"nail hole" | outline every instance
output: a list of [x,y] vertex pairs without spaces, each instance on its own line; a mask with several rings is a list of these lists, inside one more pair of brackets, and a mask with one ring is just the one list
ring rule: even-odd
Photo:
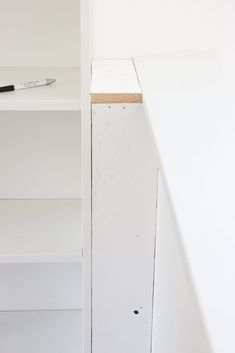
[[135,310],[133,311],[135,315],[138,315],[139,313],[139,311],[137,310]]

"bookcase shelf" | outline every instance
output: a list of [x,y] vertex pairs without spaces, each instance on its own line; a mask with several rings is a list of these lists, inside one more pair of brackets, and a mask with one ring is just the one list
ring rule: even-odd
[[[84,268],[83,261],[90,262],[90,246],[85,244],[87,255],[82,256],[83,238],[90,238],[90,177],[91,173],[90,152],[90,128],[91,122],[89,92],[91,71],[91,3],[85,0],[60,0],[36,1],[23,0],[14,4],[4,3],[0,13],[0,37],[1,45],[0,68],[0,86],[16,84],[21,81],[30,81],[51,78],[57,81],[51,85],[29,89],[0,93],[0,163],[2,172],[0,178],[0,282],[3,288],[0,298],[0,352],[11,353],[82,353],[81,336],[88,347],[91,343],[89,315],[91,290],[90,273],[83,275]],[[86,324],[82,331],[82,310],[87,313]],[[82,221],[85,225],[86,237],[82,232]],[[86,208],[82,209],[82,197]]]
[[0,264],[7,263],[44,263],[67,262],[81,262],[82,254],[81,219],[81,200],[0,200],[0,213],[1,217],[0,228]]
[[16,83],[20,81],[25,81],[38,80],[48,78],[55,78],[57,82],[51,85],[35,88],[3,93],[0,94],[0,111],[49,111],[53,110],[56,111],[60,110],[64,111],[68,110],[77,111],[81,111],[81,95],[80,91],[81,89],[80,68],[62,67],[64,68],[52,67],[41,67],[43,68],[34,67],[30,68],[22,67],[17,68],[13,67],[2,67],[0,70],[0,86]]

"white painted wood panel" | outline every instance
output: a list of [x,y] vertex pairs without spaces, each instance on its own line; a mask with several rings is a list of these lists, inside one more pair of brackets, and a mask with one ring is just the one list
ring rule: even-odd
[[165,352],[170,353],[212,353],[204,324],[200,306],[195,293],[192,280],[190,276],[189,269],[180,237],[177,224],[174,217],[162,179],[160,174],[159,178],[157,212],[157,248],[156,257],[155,292],[153,341],[153,353]]
[[81,341],[82,315],[81,311],[49,311],[39,312],[22,312],[0,313],[0,351],[6,353],[81,353]]
[[0,263],[13,263],[64,262],[81,262],[82,252],[82,245],[81,222],[82,213],[80,200],[0,200]]
[[152,314],[153,279],[155,242],[155,230],[157,183],[157,167],[141,104],[114,104],[106,105],[93,103],[92,110],[92,251],[92,334],[93,353],[111,352],[116,353],[128,353],[132,352],[141,353],[150,352],[151,342]]
[[1,49],[0,66],[18,66],[29,67],[31,66],[58,67],[68,66],[73,67],[79,65],[80,59],[80,0],[70,0],[67,2],[63,0],[48,0],[44,1],[32,0],[14,0],[7,2],[0,0],[0,6],[1,10],[0,15],[0,37]]
[[0,199],[15,199],[19,198],[28,199],[46,199],[81,198],[81,121],[79,112],[50,112],[46,113],[40,112],[0,112],[0,164],[1,168],[0,179]]
[[141,93],[141,91],[133,62],[130,58],[126,60],[92,60],[92,78],[91,93]]
[[44,310],[61,310],[82,309],[82,263],[34,263],[26,264],[18,263],[16,264],[0,264],[0,311]]
[[75,68],[33,67],[35,68],[29,67],[5,67],[0,69],[0,86],[18,83],[18,82],[23,81],[42,80],[46,78],[53,78],[57,81],[51,85],[39,87],[31,89],[19,90],[9,92],[1,93],[0,98],[0,110],[21,111],[46,111],[69,110],[73,111],[77,110],[81,110],[81,80],[80,69],[75,67]]

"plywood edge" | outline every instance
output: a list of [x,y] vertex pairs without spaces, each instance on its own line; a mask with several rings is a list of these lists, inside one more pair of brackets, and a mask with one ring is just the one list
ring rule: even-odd
[[119,59],[117,60],[107,59],[92,60],[92,79],[90,95],[91,95],[91,102],[96,104],[109,103],[107,104],[116,103],[142,103],[142,94],[141,89],[138,78],[133,61],[134,60],[128,59]]
[[142,103],[142,93],[91,93],[91,102],[94,103],[98,104],[113,103]]

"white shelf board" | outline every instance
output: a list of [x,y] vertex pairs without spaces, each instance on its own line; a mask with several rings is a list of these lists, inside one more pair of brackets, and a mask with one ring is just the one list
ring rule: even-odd
[[137,76],[133,62],[131,59],[115,60],[110,59],[106,60],[97,59],[92,61],[92,78],[91,93],[141,93],[141,91]]
[[30,263],[81,262],[82,252],[81,221],[81,200],[76,199],[72,200],[0,200],[0,263]]
[[73,310],[71,311],[48,311],[8,312],[0,313],[0,351],[6,353],[82,353],[82,310]]
[[56,78],[56,83],[46,86],[35,88],[2,93],[0,95],[0,110],[8,110],[12,111],[19,110],[27,111],[42,110],[46,111],[51,110],[73,110],[71,111],[81,110],[80,89],[81,82],[80,75],[80,68],[28,68],[20,67],[22,68],[2,67],[0,70],[0,86],[3,86],[16,83],[20,81],[25,81],[38,80],[48,78]]
[[139,84],[138,79],[132,59],[122,60],[102,60],[92,60],[92,74],[91,95],[92,103],[142,103],[142,96],[141,89]]

